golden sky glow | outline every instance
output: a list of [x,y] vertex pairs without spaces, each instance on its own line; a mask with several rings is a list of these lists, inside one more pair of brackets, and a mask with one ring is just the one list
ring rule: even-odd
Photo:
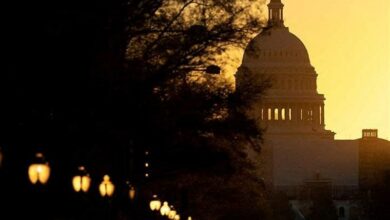
[[372,128],[379,129],[379,136],[386,139],[390,139],[390,0],[323,0],[319,1],[307,0],[283,0],[285,7],[285,25],[304,42],[309,52],[311,62],[319,75],[318,80],[318,89],[320,93],[325,94],[326,99],[326,128],[336,132],[336,139],[353,139],[361,137],[361,130],[365,128]]

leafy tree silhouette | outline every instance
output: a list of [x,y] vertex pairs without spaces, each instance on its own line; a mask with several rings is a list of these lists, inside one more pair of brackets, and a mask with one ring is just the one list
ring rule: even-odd
[[[234,87],[217,74],[216,65],[223,69],[225,63],[218,58],[231,46],[244,47],[252,36],[260,31],[259,17],[252,13],[263,2],[251,0],[167,1],[157,0],[101,0],[97,1],[82,1],[53,2],[44,9],[42,4],[30,5],[32,9],[14,16],[18,26],[25,26],[14,33],[17,38],[10,37],[9,58],[6,84],[2,89],[8,90],[6,102],[11,108],[3,109],[1,115],[4,127],[2,134],[4,142],[14,146],[13,151],[26,152],[22,158],[26,158],[34,150],[31,146],[41,145],[54,162],[52,171],[59,170],[64,174],[53,176],[53,189],[60,198],[67,197],[66,182],[72,171],[66,167],[75,167],[82,163],[94,169],[90,175],[98,179],[106,172],[113,173],[114,181],[127,176],[140,184],[143,179],[143,155],[145,150],[152,152],[151,177],[144,187],[149,191],[158,190],[177,201],[186,200],[173,197],[177,190],[186,192],[188,201],[180,202],[184,209],[199,219],[225,219],[224,210],[239,213],[243,219],[252,219],[253,212],[265,217],[263,193],[253,165],[247,156],[249,150],[260,151],[258,140],[262,135],[253,121],[243,113],[252,99],[259,98],[268,83],[248,84],[248,91],[234,91]],[[34,43],[26,45],[21,43],[25,32],[33,34]],[[16,51],[35,52],[26,61]],[[130,170],[129,157],[134,158],[135,168]],[[133,154],[129,154],[129,142],[132,143]],[[18,11],[19,5],[12,5],[11,9]],[[17,105],[10,105],[13,100],[18,100]],[[57,207],[53,212],[60,213]]]

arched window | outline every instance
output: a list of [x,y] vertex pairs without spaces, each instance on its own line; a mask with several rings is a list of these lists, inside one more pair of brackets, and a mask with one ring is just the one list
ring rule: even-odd
[[272,120],[272,112],[271,108],[268,108],[268,120]]
[[279,120],[279,116],[278,113],[279,115],[279,110],[280,109],[276,108],[274,110],[274,118],[275,120]]
[[286,120],[286,115],[285,108],[282,108],[281,112],[281,116],[283,121]]
[[345,208],[344,207],[340,207],[339,209],[339,213],[338,213],[340,218],[344,218],[345,216]]

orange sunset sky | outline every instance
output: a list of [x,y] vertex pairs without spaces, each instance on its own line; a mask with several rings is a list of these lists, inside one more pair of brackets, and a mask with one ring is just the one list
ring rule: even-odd
[[324,93],[327,99],[326,104],[326,120],[327,128],[337,132],[336,139],[357,138],[361,136],[361,128],[379,128],[379,136],[390,140],[390,0],[328,0],[324,1],[302,0],[284,0],[285,8],[285,22],[291,32],[296,34],[305,44],[309,52],[312,64],[316,69],[319,75],[318,80],[318,88],[320,93]]
[[[318,74],[318,92],[324,94],[326,98],[326,128],[336,132],[336,139],[355,139],[361,137],[361,130],[365,128],[372,128],[379,129],[379,137],[390,140],[390,0],[283,0],[284,5],[285,25],[304,42],[309,52],[311,62]],[[263,12],[267,12],[265,4]]]

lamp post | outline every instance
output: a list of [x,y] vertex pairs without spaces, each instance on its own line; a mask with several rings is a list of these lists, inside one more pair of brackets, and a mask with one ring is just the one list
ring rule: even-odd
[[106,216],[108,220],[111,219],[110,212],[111,206],[110,208],[111,204],[110,198],[113,196],[115,188],[114,184],[111,181],[109,175],[104,175],[103,180],[100,185],[99,188],[100,195],[102,196],[104,200],[103,203],[106,203],[105,208],[106,206]]
[[[48,162],[45,159],[43,153],[40,152],[35,154],[35,156],[31,164],[28,168],[28,177],[33,186],[32,197],[33,201],[32,205],[33,209],[40,209],[41,207],[45,207],[49,205],[49,199],[48,188],[43,186],[47,184],[49,178],[51,169]],[[31,213],[33,219],[37,218],[44,219],[48,219],[51,212],[45,211],[47,212],[35,213]]]
[[129,197],[125,199],[126,201],[125,203],[126,205],[124,209],[126,213],[127,217],[128,215],[130,219],[136,219],[137,214],[138,210],[136,207],[136,197],[138,197],[138,193],[137,190],[134,185],[131,184],[130,181],[126,181],[127,189],[126,187],[127,197]]
[[34,184],[40,183],[41,184],[46,184],[49,179],[50,175],[50,168],[49,164],[45,159],[42,153],[38,153],[35,155],[35,159],[33,163],[29,166],[28,171],[28,175],[31,183]]
[[129,189],[128,191],[130,200],[133,201],[134,201],[134,200],[136,196],[136,191],[135,187],[130,184],[129,185]]
[[75,196],[75,200],[76,202],[74,203],[75,207],[75,211],[76,215],[80,217],[83,216],[87,216],[88,214],[85,210],[89,203],[86,192],[87,193],[90,187],[91,183],[91,178],[86,170],[84,166],[79,166],[76,174],[72,179],[72,184],[74,191],[79,195]]
[[153,197],[149,204],[150,210],[152,211],[153,217],[154,219],[158,219],[160,215],[159,214],[160,208],[161,210],[161,205],[162,205],[160,200],[159,200],[157,195],[153,195]]

